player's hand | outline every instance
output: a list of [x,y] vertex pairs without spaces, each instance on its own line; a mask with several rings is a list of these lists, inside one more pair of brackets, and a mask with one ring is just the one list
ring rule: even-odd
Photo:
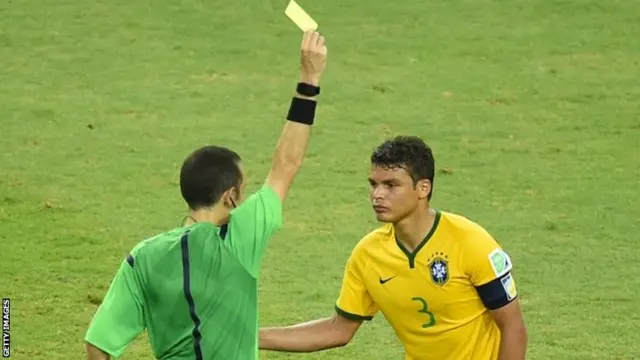
[[326,67],[327,49],[325,42],[325,38],[315,31],[308,31],[304,33],[301,48],[301,81],[313,85],[318,86],[322,75]]

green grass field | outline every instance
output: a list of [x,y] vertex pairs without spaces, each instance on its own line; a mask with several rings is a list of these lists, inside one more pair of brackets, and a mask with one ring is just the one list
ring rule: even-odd
[[[640,254],[638,250],[640,154],[640,2],[629,0],[420,0],[357,2],[304,0],[299,3],[315,17],[329,42],[329,61],[314,135],[307,159],[285,208],[285,228],[274,238],[264,264],[260,299],[262,325],[288,324],[330,315],[340,287],[343,265],[356,241],[377,225],[368,202],[366,177],[370,150],[382,140],[394,134],[420,134],[434,148],[437,168],[434,203],[440,209],[461,213],[485,226],[512,254],[530,336],[530,359],[640,359]],[[89,321],[124,255],[140,240],[179,224],[185,212],[177,185],[180,162],[192,149],[211,142],[232,147],[244,157],[254,191],[262,183],[297,80],[300,31],[282,14],[288,0],[253,1],[28,1],[0,1],[0,265],[0,295],[12,300],[12,359],[83,359],[82,339]],[[265,359],[402,359],[402,349],[381,314],[345,348],[310,355],[264,354]],[[146,338],[140,338],[127,352],[123,359],[150,359]]]

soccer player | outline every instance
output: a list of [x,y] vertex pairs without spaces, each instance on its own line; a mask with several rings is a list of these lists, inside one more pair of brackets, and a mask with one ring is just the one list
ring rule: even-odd
[[243,202],[244,176],[239,156],[231,150],[210,145],[194,151],[183,163],[180,176],[181,192],[191,211],[188,224],[140,242],[122,262],[102,303],[93,318],[85,337],[89,360],[119,358],[137,335],[147,328],[154,355],[158,359],[187,360],[219,359],[232,360],[258,359],[258,317],[257,282],[260,275],[260,263],[270,238],[282,226],[282,204],[303,161],[314,120],[320,79],[325,69],[327,52],[324,37],[315,32],[305,32],[301,46],[301,77],[274,154],[272,167],[262,188]]
[[464,217],[430,207],[434,178],[434,160],[431,149],[418,137],[397,137],[382,144],[371,154],[371,168],[369,176],[370,197],[377,219],[385,224],[361,238],[347,262],[341,290],[333,316],[288,327],[260,329],[260,349],[291,352],[311,352],[343,346],[350,341],[364,320],[371,320],[378,311],[382,312],[403,344],[407,360],[520,360],[526,358],[527,334],[512,273],[512,262],[507,254],[485,229]]

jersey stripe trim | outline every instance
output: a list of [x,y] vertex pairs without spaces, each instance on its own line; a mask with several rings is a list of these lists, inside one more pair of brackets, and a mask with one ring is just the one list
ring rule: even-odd
[[193,331],[195,358],[197,360],[204,360],[200,343],[201,339],[201,335],[199,331],[200,320],[196,313],[196,307],[191,293],[190,274],[190,268],[189,255],[188,240],[189,232],[186,232],[181,239],[182,260],[183,268],[183,284],[184,294],[187,301],[191,318],[194,323],[194,327]]
[[132,255],[130,254],[128,254],[127,259],[126,259],[129,265],[133,268],[134,266],[134,259]]
[[219,232],[219,236],[224,240],[225,240],[228,230],[228,224],[225,224],[221,226]]
[[517,296],[510,298],[502,283],[502,279],[506,278],[512,274],[508,271],[506,274],[483,285],[476,287],[477,292],[486,308],[490,310],[496,310],[508,304],[517,298]]
[[351,313],[343,310],[336,305],[335,308],[336,313],[341,316],[347,319],[355,321],[369,321],[373,319],[373,316],[364,316]]

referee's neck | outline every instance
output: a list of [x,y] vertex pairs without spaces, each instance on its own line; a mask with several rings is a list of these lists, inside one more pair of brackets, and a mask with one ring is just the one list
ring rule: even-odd
[[191,211],[189,217],[185,222],[185,226],[191,225],[197,222],[197,223],[206,222],[211,223],[217,226],[220,226],[227,223],[229,218],[229,210],[216,205],[215,207],[203,209],[195,210]]
[[395,237],[407,250],[412,251],[423,241],[434,225],[436,216],[435,210],[433,210],[427,207],[428,208],[419,208],[406,217],[394,224]]

